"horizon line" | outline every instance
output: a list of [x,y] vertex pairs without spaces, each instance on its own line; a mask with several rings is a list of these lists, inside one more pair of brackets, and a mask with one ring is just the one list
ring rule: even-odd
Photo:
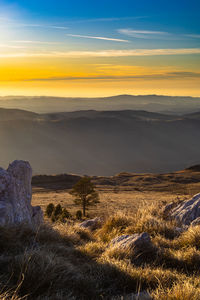
[[70,99],[89,99],[108,98],[123,96],[144,97],[150,96],[165,97],[185,98],[199,98],[200,100],[200,95],[198,96],[192,96],[186,95],[188,96],[182,95],[177,95],[159,94],[114,94],[116,95],[111,94],[113,95],[101,96],[87,96],[83,97],[77,96],[57,96],[51,95],[53,96],[45,95],[4,95],[0,95],[0,98],[16,97],[18,98],[22,97],[24,98],[28,97],[41,98],[49,98]]

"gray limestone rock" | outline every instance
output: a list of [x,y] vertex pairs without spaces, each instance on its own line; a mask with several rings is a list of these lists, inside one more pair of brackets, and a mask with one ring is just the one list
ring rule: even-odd
[[129,250],[133,249],[142,250],[149,247],[152,247],[152,244],[151,239],[148,233],[140,233],[142,234],[135,233],[137,234],[127,235],[123,235],[115,238],[111,241],[110,245],[115,246],[113,247],[118,247],[125,250]]
[[43,215],[42,211],[40,207],[31,207],[32,190],[31,183],[32,175],[32,171],[31,167],[29,163],[24,161],[17,161],[17,160],[10,164],[7,170],[0,168],[0,226],[9,225],[15,225],[23,223],[26,223],[32,226],[36,226],[40,225],[43,221]]
[[171,210],[169,210],[168,215],[169,216],[172,218],[176,219],[179,224],[184,225],[190,225],[193,223],[194,226],[196,220],[200,218],[200,193],[198,194],[196,194],[192,199],[184,201],[171,208]]
[[100,224],[101,222],[100,218],[97,218],[96,216],[96,218],[83,221],[81,224],[79,224],[80,227],[88,229],[92,229],[92,230],[97,228]]

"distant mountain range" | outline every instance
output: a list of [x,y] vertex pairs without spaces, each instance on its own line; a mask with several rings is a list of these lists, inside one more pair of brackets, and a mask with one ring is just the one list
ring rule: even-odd
[[70,98],[48,97],[22,97],[18,96],[14,97],[0,97],[0,107],[5,108],[13,108],[26,110],[31,111],[38,113],[65,112],[81,110],[142,110],[161,113],[170,114],[181,114],[192,113],[200,110],[200,98],[184,97],[176,97],[164,96],[152,95],[142,96],[122,95],[110,97],[100,98]]
[[200,112],[184,115],[169,115],[144,111],[122,110],[124,111],[93,111],[95,110],[58,113],[40,114],[14,109],[0,109],[0,139],[1,143],[0,152],[0,166],[6,167],[8,163],[16,159],[21,159],[30,161],[35,174],[47,174],[70,173],[96,175],[113,175],[122,171],[131,172],[154,172],[159,173],[169,172],[182,169],[200,163]]

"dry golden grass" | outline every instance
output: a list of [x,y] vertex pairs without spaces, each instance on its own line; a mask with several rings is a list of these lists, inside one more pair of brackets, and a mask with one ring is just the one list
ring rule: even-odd
[[[200,225],[190,229],[183,233],[177,232],[175,222],[167,221],[162,218],[160,201],[157,201],[157,207],[155,201],[150,205],[142,205],[138,210],[134,209],[132,213],[119,212],[110,216],[105,215],[102,227],[92,231],[81,228],[72,220],[65,224],[59,223],[45,224],[36,231],[24,225],[11,228],[0,228],[0,299],[5,300],[9,299],[18,300],[24,299],[49,300],[80,299],[133,299],[134,294],[140,291],[147,291],[156,300],[163,300],[172,299],[183,300],[200,299],[200,252],[199,245]],[[111,239],[122,234],[131,233],[147,231],[151,237],[153,245],[138,252],[134,250],[125,251],[109,245]]]
[[200,289],[199,280],[197,279],[188,279],[181,282],[173,285],[172,288],[168,288],[164,290],[162,287],[158,288],[155,292],[152,293],[153,299],[158,300],[176,300],[174,299],[183,300],[199,300],[200,298]]
[[195,247],[200,250],[200,224],[199,226],[191,227],[185,232],[184,232],[176,242],[176,244],[181,246],[182,247]]
[[[146,191],[142,192],[134,191],[120,191],[119,193],[115,193],[112,189],[104,189],[98,190],[100,197],[100,202],[96,207],[91,207],[88,213],[90,217],[97,216],[108,216],[119,211],[130,214],[135,213],[139,206],[140,206],[144,203],[148,205],[153,204],[162,204],[162,202],[168,202],[177,201],[177,199],[189,199],[189,195],[181,194],[177,195],[169,192],[164,192]],[[80,208],[75,205],[73,201],[73,197],[69,194],[69,190],[59,190],[55,191],[47,190],[39,188],[33,188],[33,193],[32,204],[35,206],[40,205],[44,211],[46,207],[50,202],[56,205],[59,203],[69,211],[73,215],[75,215],[75,212]]]
[[[148,174],[128,176],[124,175],[116,176],[116,180],[122,180],[119,189],[115,189],[116,186],[103,186],[97,183],[102,179],[96,178],[97,189],[100,195],[100,202],[97,207],[91,207],[88,213],[90,217],[101,216],[103,221],[101,227],[91,232],[80,227],[73,217],[66,224],[58,223],[51,224],[47,223],[36,232],[26,226],[20,226],[16,228],[0,228],[0,299],[11,299],[15,300],[28,299],[44,300],[89,299],[138,300],[137,293],[141,291],[147,291],[154,300],[200,300],[200,226],[193,227],[182,233],[177,230],[177,223],[163,219],[161,211],[164,204],[174,201],[189,199],[191,195],[199,191],[199,174],[184,171],[171,174],[161,175]],[[52,190],[48,187],[33,187],[33,205],[40,205],[44,211],[48,203],[60,204],[68,210],[74,218],[76,211],[81,208],[74,205],[73,199],[68,190]],[[132,250],[127,251],[111,246],[109,241],[118,236],[124,234],[131,234],[148,232],[151,237],[152,246],[139,252]],[[145,296],[140,299],[146,300]]]

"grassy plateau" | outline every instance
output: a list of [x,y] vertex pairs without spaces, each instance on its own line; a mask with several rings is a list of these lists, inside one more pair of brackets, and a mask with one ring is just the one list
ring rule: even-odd
[[[110,178],[94,177],[93,180],[100,195],[100,203],[88,211],[89,218],[96,216],[101,217],[101,224],[93,231],[79,227],[80,220],[76,220],[75,213],[77,209],[69,193],[69,188],[62,185],[54,176],[54,184],[41,179],[40,183],[33,178],[33,205],[40,205],[44,210],[49,202],[56,204],[61,203],[72,215],[66,223],[58,222],[52,223],[45,217],[45,223],[36,230],[25,225],[9,228],[4,227],[0,228],[0,299],[5,300],[9,299],[16,300],[26,299],[49,300],[80,299],[123,299],[188,300],[200,300],[200,226],[190,227],[185,232],[180,232],[175,221],[171,220],[166,220],[162,213],[163,207],[167,202],[189,199],[191,195],[200,190],[199,181],[200,173],[193,170],[187,170],[180,172],[162,175],[145,174],[141,175],[123,173]],[[146,232],[151,236],[153,246],[140,251],[119,249],[110,245],[112,239],[123,234],[132,234]]]

